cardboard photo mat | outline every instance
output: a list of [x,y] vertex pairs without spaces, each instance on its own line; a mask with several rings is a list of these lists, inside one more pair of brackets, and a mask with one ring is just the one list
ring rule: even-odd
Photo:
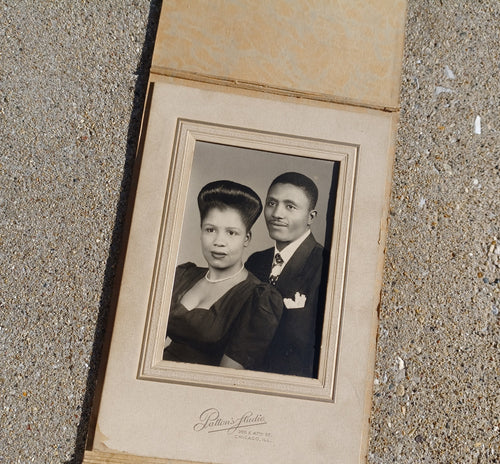
[[[381,280],[394,135],[397,122],[395,114],[297,100],[293,98],[264,97],[256,92],[226,92],[211,86],[199,88],[161,78],[150,86],[147,124],[143,128],[142,159],[108,359],[94,428],[91,432],[84,462],[174,462],[249,463],[304,462],[351,464],[362,462],[365,458],[373,369],[377,311]],[[196,176],[196,158],[203,155],[203,148],[225,147],[234,153],[247,149],[249,159],[276,158],[304,162],[306,166],[325,161],[339,167],[333,217],[326,217],[330,254],[330,262],[319,374],[316,379],[164,361],[160,358],[166,330],[173,275],[182,250],[183,223],[187,221],[190,183]],[[254,183],[262,174],[252,165]]]

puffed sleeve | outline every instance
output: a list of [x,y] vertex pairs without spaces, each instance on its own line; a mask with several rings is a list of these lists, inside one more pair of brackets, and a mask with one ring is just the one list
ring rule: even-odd
[[261,363],[272,340],[280,320],[283,309],[283,304],[281,295],[275,288],[268,284],[263,283],[256,286],[252,295],[244,302],[239,316],[231,330],[230,339],[225,351],[226,356],[241,364],[246,369],[254,369]]
[[177,266],[174,281],[174,286],[180,280],[184,280],[186,276],[186,274],[188,274],[196,269],[196,265],[194,263],[190,262],[186,262]]

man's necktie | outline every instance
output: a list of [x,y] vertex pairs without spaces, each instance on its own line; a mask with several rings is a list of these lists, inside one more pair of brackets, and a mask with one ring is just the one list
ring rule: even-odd
[[276,253],[273,262],[271,273],[269,277],[269,281],[272,285],[276,285],[276,283],[281,272],[284,261],[279,253]]

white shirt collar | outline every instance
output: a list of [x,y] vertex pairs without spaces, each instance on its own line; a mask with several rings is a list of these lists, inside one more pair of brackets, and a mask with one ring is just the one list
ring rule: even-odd
[[283,263],[282,267],[284,267],[291,258],[300,245],[304,242],[311,232],[308,228],[305,233],[295,240],[288,245],[280,251],[277,248],[275,244],[274,251],[274,257],[278,252],[283,259]]

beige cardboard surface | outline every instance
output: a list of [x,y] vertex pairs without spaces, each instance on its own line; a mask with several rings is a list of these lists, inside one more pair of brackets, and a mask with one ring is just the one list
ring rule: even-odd
[[[221,463],[301,463],[305,462],[346,464],[363,462],[368,422],[366,414],[373,368],[374,320],[379,295],[380,263],[383,258],[383,220],[386,215],[387,181],[392,165],[391,144],[396,116],[376,111],[351,111],[329,108],[323,105],[300,105],[295,99],[288,102],[198,89],[157,82],[154,91],[127,254],[94,442],[94,450],[124,452],[136,455]],[[335,402],[324,402],[141,380],[136,380],[164,199],[177,118],[192,119],[260,130],[360,145],[352,218],[339,349]],[[232,431],[211,433],[210,428],[196,425],[204,422],[200,417],[208,409],[216,410],[222,420],[246,416],[261,417],[263,424],[252,428],[258,434],[250,435]]]
[[399,99],[400,67],[403,44],[406,1],[402,0],[288,1],[243,0],[238,2],[197,0],[191,1],[172,0],[164,2],[153,55],[152,72],[231,86],[251,88],[278,93],[305,93],[313,98],[383,108],[397,108]]

